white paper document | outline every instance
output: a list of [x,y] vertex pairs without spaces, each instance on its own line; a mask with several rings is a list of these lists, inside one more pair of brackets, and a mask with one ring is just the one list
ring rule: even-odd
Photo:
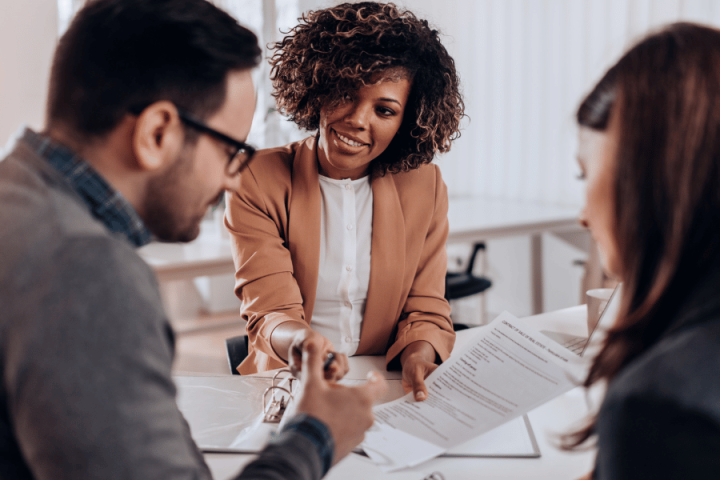
[[[430,394],[425,402],[415,402],[410,394],[392,402],[374,407],[377,426],[367,436],[362,448],[386,471],[416,465],[516,418],[578,385],[586,373],[586,362],[505,311],[489,325],[480,329],[479,334],[463,348],[457,351],[425,380]],[[409,444],[414,438],[417,443],[416,448]],[[392,447],[402,442],[404,447]]]

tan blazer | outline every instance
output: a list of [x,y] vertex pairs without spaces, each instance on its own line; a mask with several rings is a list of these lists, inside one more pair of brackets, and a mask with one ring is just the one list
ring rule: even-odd
[[[242,174],[238,192],[229,195],[225,223],[231,235],[236,274],[235,293],[242,300],[241,315],[246,321],[250,343],[249,356],[238,368],[240,373],[248,374],[286,366],[270,345],[271,332],[283,322],[310,323],[315,301],[319,267],[321,224],[321,198],[315,137],[283,147],[262,150]],[[430,342],[441,360],[447,359],[452,349],[455,338],[450,318],[450,308],[444,296],[447,263],[445,245],[448,233],[447,190],[436,165],[425,165],[418,169],[405,173],[372,177],[371,184],[374,198],[369,289],[357,354],[386,354],[386,363],[391,362],[412,341],[423,340]]]

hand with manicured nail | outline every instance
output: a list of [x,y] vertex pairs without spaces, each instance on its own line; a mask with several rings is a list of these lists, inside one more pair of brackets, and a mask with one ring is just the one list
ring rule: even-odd
[[409,344],[403,351],[401,356],[402,372],[402,386],[406,393],[414,392],[414,397],[416,401],[423,401],[427,398],[428,392],[424,381],[438,366],[435,362],[436,354],[434,349],[431,344],[425,341],[417,341]]

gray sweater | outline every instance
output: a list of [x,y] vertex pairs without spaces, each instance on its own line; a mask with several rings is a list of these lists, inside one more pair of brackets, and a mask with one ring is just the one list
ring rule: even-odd
[[[54,167],[21,140],[7,158],[0,162],[0,369],[0,479],[154,479],[209,479],[210,473],[175,402],[176,391],[170,375],[175,343],[173,332],[164,312],[154,274],[123,235],[110,233],[90,212],[87,205]],[[287,431],[237,478],[247,479],[320,479],[323,469],[316,442],[297,431]]]

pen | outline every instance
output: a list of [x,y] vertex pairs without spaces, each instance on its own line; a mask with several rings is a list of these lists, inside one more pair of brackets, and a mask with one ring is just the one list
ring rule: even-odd
[[329,353],[328,353],[325,362],[324,360],[323,369],[324,371],[328,371],[330,366],[335,359],[335,352],[331,352]]

